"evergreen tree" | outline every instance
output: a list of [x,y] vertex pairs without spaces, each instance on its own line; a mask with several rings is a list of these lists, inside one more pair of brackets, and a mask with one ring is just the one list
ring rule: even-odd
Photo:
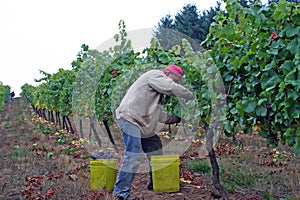
[[[271,4],[273,2],[278,4],[278,1],[280,0],[268,0],[268,4]],[[300,0],[287,0],[287,2],[294,2],[298,4],[299,2],[300,4]]]
[[248,8],[253,4],[255,3],[255,0],[240,0],[239,3],[244,7]]
[[209,10],[207,10],[203,11],[199,17],[200,17],[200,23],[201,21],[199,28],[199,32],[200,30],[201,35],[199,35],[199,39],[198,39],[200,43],[204,41],[209,33],[209,29],[212,22],[214,22],[214,18],[221,9],[221,3],[219,2],[217,2],[217,6],[213,8],[212,6]]
[[175,18],[174,23],[176,31],[180,32],[184,34],[193,38],[199,42],[199,34],[200,36],[201,32],[199,32],[201,22],[200,19],[198,10],[196,6],[194,5],[189,4],[185,6],[181,12],[175,15]]
[[159,28],[163,28],[174,29],[174,26],[173,19],[172,19],[170,14],[166,15],[168,16],[162,18],[161,20],[160,18],[160,24],[158,26]]
[[[158,39],[165,50],[168,50],[174,46],[174,45],[181,44],[181,39],[184,38],[188,40],[192,45],[194,47],[198,46],[203,41],[204,41],[209,31],[210,24],[214,21],[213,19],[216,14],[220,11],[221,4],[222,3],[218,2],[216,7],[206,10],[201,13],[200,14],[196,6],[196,5],[189,4],[185,5],[181,11],[175,15],[174,19],[172,19],[171,15],[168,15],[160,20],[160,21],[154,32],[154,36]],[[196,40],[197,44],[194,44]]]

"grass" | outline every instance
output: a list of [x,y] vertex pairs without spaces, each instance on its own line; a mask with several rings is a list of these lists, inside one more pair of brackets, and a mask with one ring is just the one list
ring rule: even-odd
[[38,125],[34,128],[38,130],[39,130],[44,134],[50,134],[54,132],[55,130],[54,128],[47,124],[36,124]]
[[203,174],[210,173],[211,171],[211,167],[210,163],[202,161],[191,161],[187,163],[187,169],[189,170],[193,170],[195,172]]
[[26,149],[15,149],[14,151],[4,154],[3,156],[13,160],[17,159],[16,157],[24,156],[25,155],[29,153],[30,152]]
[[18,118],[16,121],[16,125],[19,126],[23,124],[24,124],[24,119],[22,118]]
[[8,124],[5,124],[4,127],[4,129],[12,131],[15,131],[16,129],[16,127],[12,125]]
[[250,188],[248,187],[253,187],[256,181],[254,174],[248,171],[241,170],[229,168],[221,168],[220,173],[221,179],[226,189],[227,189],[230,191],[234,192],[237,190],[241,189],[241,187],[245,187]]
[[[291,171],[295,171],[295,176],[285,173],[284,168],[280,169],[276,168],[276,169],[269,166],[257,166],[249,164],[238,164],[232,165],[233,162],[237,163],[240,161],[233,159],[230,161],[222,161],[221,166],[220,172],[220,176],[223,186],[228,190],[234,192],[239,191],[245,188],[257,191],[261,193],[267,199],[273,199],[273,196],[279,197],[281,196],[288,199],[289,197],[292,198],[299,193],[299,187],[297,190],[297,185],[299,185],[299,174],[297,174],[297,169],[292,166],[289,166]],[[230,164],[223,164],[228,163]]]
[[[220,176],[221,184],[229,191],[234,193],[239,192],[246,194],[253,191],[262,195],[266,199],[274,200],[272,199],[281,200],[300,199],[300,175],[299,156],[296,156],[290,148],[281,144],[279,146],[275,147],[268,145],[264,139],[254,133],[255,134],[241,134],[237,135],[238,143],[233,143],[230,138],[221,136],[215,148],[216,153],[220,170]],[[205,173],[211,177],[209,158],[201,158],[200,161],[195,161],[188,160],[184,162],[189,170],[193,170],[198,173]],[[191,152],[197,151],[197,145],[195,149],[191,149]]]
[[230,191],[237,191],[245,188],[257,191],[263,195],[267,199],[295,199],[299,198],[300,190],[300,173],[299,162],[297,162],[298,157],[292,153],[287,146],[280,145],[275,148],[268,145],[262,138],[251,135],[242,135],[240,137],[245,147],[232,155],[224,155],[219,160],[220,170],[220,174],[223,185]]

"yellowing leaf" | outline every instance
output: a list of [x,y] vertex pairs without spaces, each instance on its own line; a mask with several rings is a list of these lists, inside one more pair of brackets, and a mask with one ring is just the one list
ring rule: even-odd
[[183,182],[190,184],[192,182],[189,180],[185,180],[184,178],[180,178],[180,181]]

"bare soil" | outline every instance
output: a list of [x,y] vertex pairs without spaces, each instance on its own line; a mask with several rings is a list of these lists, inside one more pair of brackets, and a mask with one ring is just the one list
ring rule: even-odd
[[[0,199],[30,199],[34,200],[43,199],[114,199],[109,191],[100,188],[96,191],[90,189],[89,155],[84,146],[78,144],[79,140],[77,134],[71,134],[60,130],[52,124],[36,117],[30,106],[24,99],[16,98],[13,103],[9,102],[0,114],[1,153],[0,158]],[[220,139],[215,149],[220,167],[220,176],[224,187],[229,191],[230,199],[300,199],[299,175],[300,171],[300,161],[299,156],[294,155],[291,149],[281,145],[275,148],[269,145],[256,133],[248,135],[237,135],[238,143],[233,143],[226,137]],[[202,173],[189,169],[189,162],[210,162],[207,157],[200,158],[198,154],[201,143],[196,141],[180,158],[180,191],[172,193],[158,192],[146,190],[147,174],[141,173],[136,175],[132,188],[132,195],[137,196],[141,199],[153,200],[164,199],[219,199],[217,192],[213,185],[211,173],[207,172]],[[161,134],[162,140],[167,143],[172,138],[172,134]],[[57,140],[59,135],[64,135],[63,142]]]

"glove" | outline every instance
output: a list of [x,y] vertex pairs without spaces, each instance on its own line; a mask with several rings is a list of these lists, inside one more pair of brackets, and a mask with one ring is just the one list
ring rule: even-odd
[[175,115],[170,115],[166,118],[168,119],[163,123],[168,124],[173,124],[180,123],[181,122],[181,118]]

